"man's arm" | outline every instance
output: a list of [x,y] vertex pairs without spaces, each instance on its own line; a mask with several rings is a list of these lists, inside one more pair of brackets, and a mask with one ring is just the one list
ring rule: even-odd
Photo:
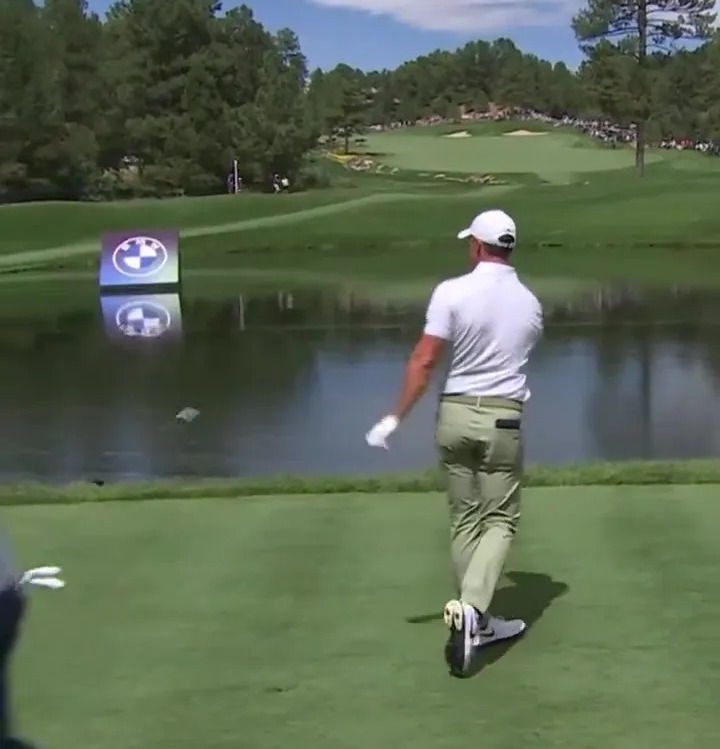
[[453,317],[450,303],[451,299],[446,281],[436,287],[429,302],[426,314],[426,321],[423,334],[413,350],[406,366],[402,389],[392,414],[402,421],[426,389],[434,369],[443,356],[447,343],[452,337]]
[[536,336],[535,340],[533,344],[533,349],[544,333],[544,318],[543,309],[539,301],[536,298],[535,321],[535,330]]
[[407,363],[402,388],[393,411],[378,422],[365,436],[369,445],[387,449],[387,440],[423,393],[427,387],[434,368],[442,357],[447,341],[452,340],[453,315],[450,304],[452,295],[444,282],[440,284],[434,291],[428,307],[424,332],[414,349]]
[[431,335],[423,334],[414,349],[406,365],[402,388],[394,409],[391,414],[401,421],[409,412],[425,391],[428,385],[434,369],[444,354],[446,341],[442,338]]

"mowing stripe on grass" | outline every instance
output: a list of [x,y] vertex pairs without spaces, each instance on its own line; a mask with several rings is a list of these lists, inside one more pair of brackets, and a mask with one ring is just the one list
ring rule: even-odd
[[[402,201],[437,201],[466,198],[483,194],[480,187],[478,190],[447,195],[441,195],[410,193],[378,193],[340,202],[277,215],[267,216],[210,226],[203,226],[180,229],[181,238],[189,238],[247,231],[270,227],[276,227],[322,218],[343,212],[362,208],[379,203],[383,204]],[[99,237],[92,240],[36,250],[30,250],[0,255],[0,268],[13,268],[91,254],[99,252]],[[512,185],[492,187],[492,195],[517,188]]]
[[[329,215],[376,202],[385,202],[388,196],[380,195],[371,195],[355,199],[284,214],[268,216],[211,226],[194,227],[181,230],[181,237],[196,237],[231,232],[236,232],[297,222]],[[90,241],[36,250],[30,250],[0,256],[0,267],[9,267],[94,253],[99,252],[99,237]]]

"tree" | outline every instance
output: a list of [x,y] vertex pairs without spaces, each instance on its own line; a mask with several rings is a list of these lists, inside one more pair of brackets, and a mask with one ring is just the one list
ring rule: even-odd
[[652,82],[649,67],[649,56],[654,50],[668,54],[674,52],[676,43],[682,40],[709,40],[716,16],[712,11],[715,0],[588,0],[587,7],[574,16],[572,26],[584,52],[589,53],[601,42],[615,40],[614,46],[631,64],[628,69],[628,86],[633,103],[628,112],[636,127],[636,167],[640,176],[644,175],[647,124],[652,112]]
[[366,123],[366,112],[370,103],[369,92],[365,90],[363,83],[363,74],[342,63],[325,75],[325,122],[327,135],[332,139],[340,138],[343,142],[344,153],[348,154],[350,150],[350,141],[352,137],[362,132]]
[[123,91],[116,115],[124,130],[125,155],[136,161],[142,181],[160,194],[179,194],[183,192],[204,192],[222,180],[221,154],[224,144],[221,135],[225,128],[223,103],[209,69],[213,33],[212,22],[221,5],[213,0],[121,0],[112,9],[116,30],[114,57],[124,61],[117,83]]
[[692,97],[688,104],[696,118],[699,132],[709,139],[720,141],[720,39],[715,38],[693,53],[686,53],[689,59],[687,65],[695,74],[686,96],[688,100]]
[[494,101],[501,102],[504,106],[529,107],[538,106],[538,93],[534,69],[537,63],[537,58],[524,55],[510,39],[498,39],[493,45],[497,63],[497,73],[495,89],[493,93]]
[[4,0],[0,5],[0,199],[21,200],[58,197],[47,155],[63,138],[60,90],[58,86],[58,76],[48,51],[52,46],[52,37],[41,16],[39,8],[30,0]]
[[601,40],[598,44],[588,51],[588,59],[581,64],[579,75],[585,86],[590,93],[601,114],[624,126],[632,122],[634,109],[636,102],[631,91],[632,61],[613,45],[605,40]]
[[50,35],[45,55],[53,64],[55,85],[59,94],[62,122],[62,136],[43,151],[47,169],[62,196],[74,198],[93,195],[98,177],[99,135],[102,129],[102,117],[105,101],[105,88],[97,71],[97,63],[102,46],[102,27],[98,17],[89,12],[87,0],[46,0],[40,15]]
[[[209,68],[218,88],[218,93],[225,106],[225,140],[228,152],[223,156],[224,168],[228,169],[233,159],[237,159],[239,173],[245,183],[267,185],[270,174],[278,170],[293,170],[303,155],[305,147],[304,141],[295,137],[299,118],[307,117],[306,111],[300,112],[297,90],[305,65],[294,35],[281,33],[275,38],[257,21],[248,6],[239,6],[214,22],[214,44],[208,55]],[[287,141],[282,143],[282,131],[287,132]]]
[[438,118],[455,119],[463,112],[518,106],[558,117],[568,115],[610,118],[622,126],[638,123],[637,163],[642,172],[645,144],[671,138],[720,141],[720,36],[692,49],[674,50],[674,43],[688,39],[706,40],[712,18],[708,0],[643,1],[594,0],[575,18],[575,29],[587,56],[577,73],[523,52],[509,39],[471,41],[457,50],[436,50],[392,69],[366,73],[345,65],[309,74],[298,39],[290,29],[271,34],[244,5],[224,13],[216,0],[117,0],[102,21],[88,10],[89,0],[0,0],[0,200],[66,199],[223,192],[234,159],[246,185],[267,185],[269,175],[280,171],[297,180],[320,135],[340,140],[349,153],[352,139],[369,126],[415,125]]
[[261,71],[260,84],[256,100],[265,123],[263,149],[265,165],[268,173],[279,173],[290,176],[296,173],[302,157],[316,142],[315,130],[305,104],[305,83],[307,76],[307,64],[296,35],[289,29],[281,29],[272,40],[272,48],[266,53]]

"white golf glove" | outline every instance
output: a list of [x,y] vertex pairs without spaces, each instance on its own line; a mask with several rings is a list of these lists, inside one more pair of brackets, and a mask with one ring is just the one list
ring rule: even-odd
[[388,450],[387,440],[397,428],[399,424],[398,418],[394,416],[386,416],[377,423],[366,435],[367,444],[373,447],[380,447]]
[[22,575],[19,581],[20,586],[34,585],[54,589],[59,589],[65,587],[65,581],[58,577],[61,572],[61,568],[56,566],[44,566],[25,571]]

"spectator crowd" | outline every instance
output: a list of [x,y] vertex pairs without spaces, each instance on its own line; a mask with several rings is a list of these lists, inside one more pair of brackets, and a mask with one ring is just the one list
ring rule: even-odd
[[[503,116],[517,119],[539,120],[558,127],[571,127],[602,141],[613,147],[619,144],[635,144],[635,130],[634,126],[623,127],[608,120],[596,120],[567,116],[560,118],[553,118],[547,115],[531,110],[511,110]],[[669,138],[653,144],[659,148],[678,150],[693,150],[711,155],[720,155],[720,143],[709,141],[695,141],[691,139],[683,139]]]
[[[555,127],[567,127],[575,129],[603,142],[612,147],[620,145],[635,145],[635,126],[622,126],[609,120],[587,119],[571,116],[553,117],[534,110],[515,108],[499,108],[491,105],[489,111],[461,111],[461,121],[497,121],[505,119],[532,121],[540,121]],[[692,150],[711,155],[720,155],[720,143],[709,141],[696,141],[691,139],[667,138],[659,142],[650,144],[664,149],[683,150]],[[374,125],[371,129],[379,130],[415,126],[428,126],[452,122],[452,119],[439,116],[431,116],[415,122],[396,122],[388,126]]]

